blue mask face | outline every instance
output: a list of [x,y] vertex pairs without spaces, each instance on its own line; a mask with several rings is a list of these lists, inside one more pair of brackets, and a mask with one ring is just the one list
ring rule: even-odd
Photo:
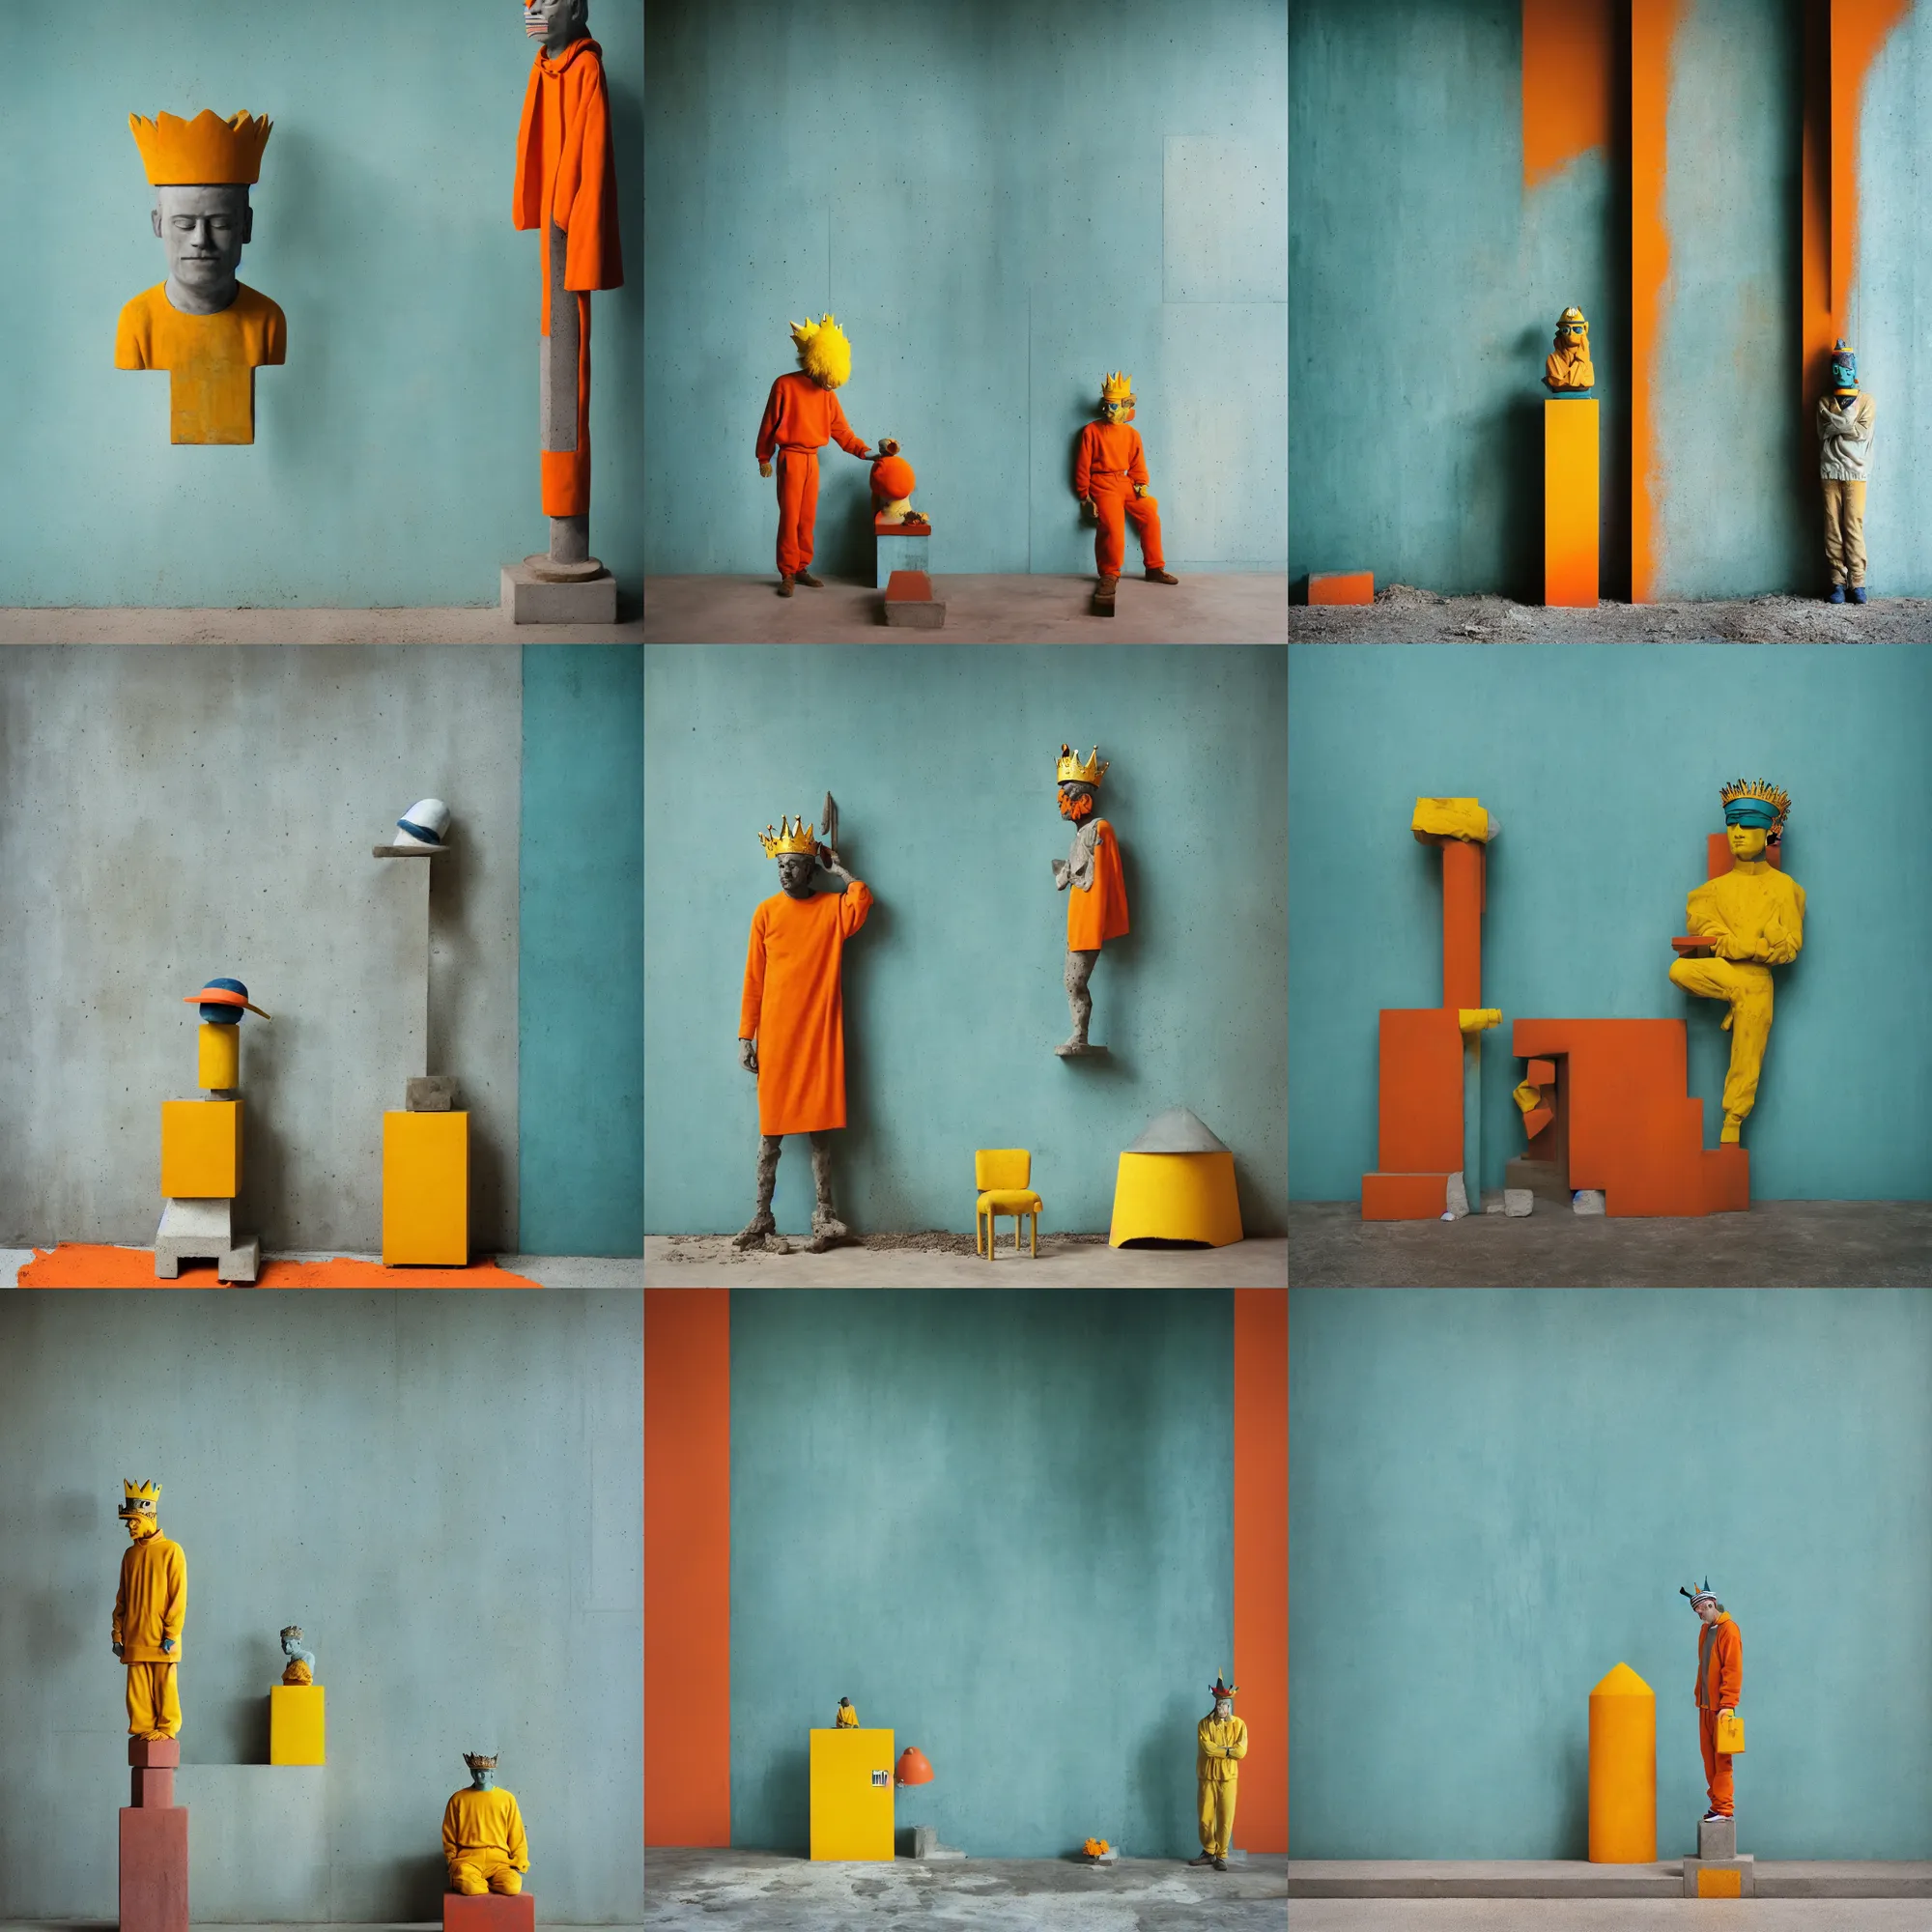
[[1858,385],[1858,376],[1856,355],[1834,357],[1832,366],[1832,374],[1834,386],[1841,391],[1855,389]]

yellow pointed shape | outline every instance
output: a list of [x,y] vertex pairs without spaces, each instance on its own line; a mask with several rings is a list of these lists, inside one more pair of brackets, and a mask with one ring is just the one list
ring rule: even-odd
[[1588,1859],[1594,1862],[1650,1863],[1656,1861],[1656,1697],[1649,1685],[1621,1661],[1592,1689],[1588,1709]]
[[1627,1695],[1654,1697],[1655,1693],[1650,1686],[1625,1662],[1620,1662],[1592,1689],[1591,1697]]

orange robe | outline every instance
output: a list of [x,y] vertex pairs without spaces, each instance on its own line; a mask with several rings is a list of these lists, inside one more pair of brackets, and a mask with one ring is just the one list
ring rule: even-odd
[[1129,929],[1127,905],[1117,839],[1110,822],[1096,818],[1092,886],[1085,888],[1068,885],[1067,944],[1069,951],[1097,950],[1105,940],[1124,935]]
[[846,1125],[840,973],[843,944],[864,924],[873,897],[864,883],[855,879],[841,894],[817,894],[799,901],[781,892],[757,905],[752,923],[741,1008],[740,1038],[757,1038],[759,1124],[761,1135],[783,1135]]
[[[544,231],[541,331],[551,355],[555,282],[560,273],[565,304],[574,301],[574,317],[557,312],[558,337],[576,336],[576,433],[552,434],[552,421],[545,421],[541,459],[543,508],[547,516],[587,516],[590,498],[589,392],[590,388],[590,292],[623,285],[613,149],[611,141],[608,93],[598,42],[587,38],[573,43],[555,62],[539,50],[530,72],[520,128],[513,206],[515,227]],[[558,414],[567,429],[567,393]]]
[[1076,497],[1094,501],[1098,526],[1095,539],[1096,566],[1103,577],[1119,576],[1124,559],[1124,520],[1134,523],[1148,568],[1164,568],[1159,520],[1152,499],[1134,496],[1133,485],[1147,485],[1149,477],[1141,437],[1130,425],[1093,421],[1084,427],[1076,454],[1074,488]]
[[1741,1694],[1742,1649],[1740,1629],[1726,1613],[1715,1625],[1699,1628],[1698,1699],[1700,1746],[1706,1771],[1711,1806],[1724,1816],[1734,1815],[1733,1755],[1716,1750],[1717,1720],[1719,1710],[1736,1710]]
[[244,284],[238,284],[237,298],[226,310],[204,316],[178,311],[167,298],[164,281],[130,299],[122,309],[117,327],[115,366],[120,369],[171,371],[171,442],[176,443],[251,443],[253,440],[253,368],[286,363],[286,318],[278,303]]
[[772,385],[758,434],[755,456],[762,465],[776,454],[780,514],[777,544],[777,569],[781,576],[791,576],[808,567],[813,555],[818,470],[817,450],[831,440],[855,457],[867,455],[867,445],[849,428],[836,395],[801,371],[780,376]]

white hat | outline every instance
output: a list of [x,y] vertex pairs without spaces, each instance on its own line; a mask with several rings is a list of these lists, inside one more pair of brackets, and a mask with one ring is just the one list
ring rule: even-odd
[[412,805],[397,824],[401,836],[395,843],[437,849],[443,847],[450,819],[449,808],[440,799],[426,798]]

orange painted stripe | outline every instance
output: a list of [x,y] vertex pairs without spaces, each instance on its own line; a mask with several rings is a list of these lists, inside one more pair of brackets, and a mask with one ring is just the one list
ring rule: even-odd
[[1241,1766],[1237,1827],[1239,1841],[1253,1852],[1286,1854],[1288,1850],[1288,1290],[1236,1290],[1234,1335],[1235,1442],[1234,1447],[1234,1680],[1241,1690],[1237,1707],[1250,1728],[1250,1753]]
[[1632,602],[1652,602],[1656,586],[1655,424],[1650,389],[1661,334],[1662,293],[1670,263],[1664,198],[1667,170],[1667,112],[1672,47],[1680,14],[1680,0],[1630,0],[1631,62],[1630,92],[1632,319],[1631,432],[1632,441],[1631,483]]
[[1533,189],[1588,149],[1609,146],[1612,82],[1612,12],[1610,0],[1521,0],[1521,88],[1523,189]]
[[[35,1250],[34,1259],[18,1270],[17,1285],[21,1288],[198,1290],[217,1288],[213,1263],[185,1263],[178,1279],[156,1280],[152,1250],[100,1244],[60,1242],[51,1250]],[[491,1259],[461,1267],[387,1266],[352,1258],[338,1257],[315,1263],[274,1259],[265,1261],[254,1286],[260,1289],[314,1288],[541,1289],[540,1283],[502,1269]]]
[[729,1709],[730,1622],[730,1306],[728,1290],[646,1290],[644,1298],[644,1843],[649,1845],[727,1847],[731,1844]]

